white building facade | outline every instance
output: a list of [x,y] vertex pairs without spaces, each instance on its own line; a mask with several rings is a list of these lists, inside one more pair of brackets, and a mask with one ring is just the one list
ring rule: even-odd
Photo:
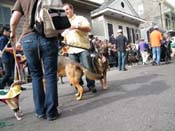
[[109,39],[109,37],[113,34],[115,37],[118,29],[122,29],[125,36],[128,38],[129,42],[134,43],[140,38],[140,34],[139,27],[140,23],[146,22],[142,19],[141,19],[133,8],[131,4],[126,0],[113,0],[115,1],[110,1],[106,2],[99,8],[91,12],[92,23],[93,27],[93,33],[97,36],[103,39]]

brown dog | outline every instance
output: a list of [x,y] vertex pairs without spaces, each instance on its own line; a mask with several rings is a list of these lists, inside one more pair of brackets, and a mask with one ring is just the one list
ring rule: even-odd
[[103,77],[100,81],[101,85],[103,89],[108,89],[107,78],[107,71],[109,68],[108,60],[107,59],[103,54],[99,53],[94,57],[93,57],[92,61],[93,67],[95,72],[102,75]]
[[80,78],[84,75],[88,78],[92,80],[99,80],[103,78],[104,77],[100,74],[96,74],[89,71],[80,64],[74,61],[67,57],[63,56],[59,56],[58,59],[58,64],[57,75],[59,76],[63,76],[65,74],[72,85],[76,87],[78,92],[75,95],[77,100],[81,100],[83,95],[83,87],[79,84],[80,80]]

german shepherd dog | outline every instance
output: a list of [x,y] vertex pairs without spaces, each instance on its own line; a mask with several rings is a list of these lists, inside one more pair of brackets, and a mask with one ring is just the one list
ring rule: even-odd
[[74,95],[77,97],[76,100],[81,100],[83,95],[83,88],[79,83],[82,76],[84,75],[88,78],[92,80],[100,80],[104,77],[103,76],[102,74],[96,74],[89,71],[80,64],[74,61],[67,57],[63,56],[58,56],[58,63],[57,76],[61,76],[66,75],[68,79],[73,86],[77,88],[77,93]]
[[101,85],[104,90],[107,89],[108,89],[107,78],[107,71],[109,67],[109,64],[107,59],[103,54],[99,53],[98,53],[94,56],[96,57],[92,57],[92,62],[93,68],[95,73],[100,74],[104,77],[100,80]]

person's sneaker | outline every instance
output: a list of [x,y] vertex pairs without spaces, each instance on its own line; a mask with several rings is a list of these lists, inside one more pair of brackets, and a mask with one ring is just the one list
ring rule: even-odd
[[21,114],[18,110],[18,112],[14,112],[16,113],[14,114],[17,120],[22,120]]

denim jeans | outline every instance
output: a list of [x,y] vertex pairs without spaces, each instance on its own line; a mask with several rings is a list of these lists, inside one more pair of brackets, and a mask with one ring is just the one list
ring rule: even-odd
[[[58,100],[57,83],[57,63],[58,51],[57,42],[56,38],[48,39],[45,38],[37,34],[30,34],[22,39],[22,45],[24,53],[27,59],[28,67],[29,67],[32,79],[33,92],[33,96],[35,108],[35,111],[37,115],[46,115],[49,117],[54,117],[57,113]],[[46,82],[46,92],[44,92],[43,83],[43,77],[45,78]],[[43,68],[44,70],[44,75],[43,72]]]
[[124,71],[125,70],[126,56],[126,52],[122,51],[119,51],[117,52],[118,56],[118,66],[119,70],[123,70]]
[[161,52],[161,48],[159,47],[152,47],[152,48],[153,61],[157,62],[156,63],[160,65],[160,60]]
[[[93,71],[92,66],[91,59],[89,51],[85,51],[75,54],[69,54],[70,59],[71,59],[80,63],[86,68],[90,71],[92,72]],[[93,80],[91,80],[86,77],[87,85],[88,88],[90,89],[95,87],[95,81]]]

